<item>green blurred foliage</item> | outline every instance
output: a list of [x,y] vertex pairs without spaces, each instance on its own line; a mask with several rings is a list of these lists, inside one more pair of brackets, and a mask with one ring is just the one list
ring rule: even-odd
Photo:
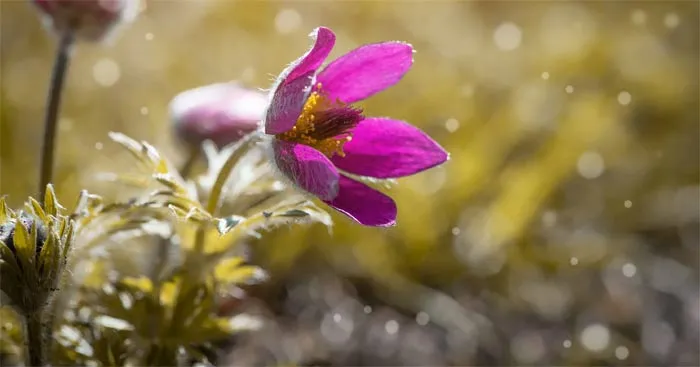
[[[424,129],[451,152],[451,160],[442,167],[400,181],[389,192],[399,205],[398,227],[387,229],[362,228],[337,215],[332,237],[322,226],[281,230],[250,246],[255,262],[272,272],[271,284],[256,295],[268,304],[286,304],[284,292],[317,277],[348,280],[331,281],[333,288],[353,287],[349,296],[363,305],[368,299],[408,316],[426,312],[443,330],[457,329],[475,339],[452,310],[485,316],[493,339],[478,341],[495,359],[457,353],[454,345],[431,353],[422,363],[597,363],[621,363],[614,345],[626,346],[631,365],[673,360],[677,364],[698,363],[696,329],[673,330],[673,346],[655,354],[644,334],[649,315],[664,321],[668,316],[655,276],[658,268],[689,272],[673,295],[681,301],[682,315],[697,323],[699,142],[698,103],[698,3],[690,2],[286,1],[151,1],[141,16],[110,45],[79,45],[71,68],[62,115],[56,187],[60,195],[73,195],[84,187],[107,197],[125,197],[121,188],[96,181],[96,174],[106,170],[128,171],[132,162],[107,139],[107,131],[118,131],[149,142],[177,162],[185,159],[185,148],[173,142],[166,104],[180,91],[208,83],[237,79],[252,87],[268,88],[274,75],[309,47],[308,33],[319,24],[338,32],[333,58],[361,44],[396,39],[415,45],[415,66],[399,84],[361,104],[368,115],[402,118]],[[42,111],[55,39],[47,36],[29,4],[22,2],[2,3],[0,189],[17,206],[36,185]],[[606,353],[595,353],[583,343],[582,329],[593,319],[614,329]],[[608,269],[633,264],[642,285],[610,289]],[[327,345],[321,355],[337,363],[408,363],[400,356],[356,361]],[[304,361],[309,350],[299,347],[300,353],[275,354],[275,362]],[[524,340],[536,351],[539,339],[548,352],[533,356],[513,346]],[[299,316],[285,307],[269,306],[277,315]],[[564,339],[576,341],[570,350],[559,347]],[[531,326],[532,317],[549,326]],[[261,335],[267,348],[276,341]],[[490,343],[506,349],[494,352]],[[517,340],[520,331],[532,332]],[[440,303],[443,296],[455,303]]]

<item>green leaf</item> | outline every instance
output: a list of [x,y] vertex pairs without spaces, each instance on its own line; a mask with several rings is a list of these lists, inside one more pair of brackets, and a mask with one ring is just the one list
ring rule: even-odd
[[284,217],[305,217],[311,215],[307,212],[299,209],[293,209],[280,214],[277,214],[277,216]]
[[58,270],[59,251],[56,251],[56,237],[52,235],[49,235],[42,248],[39,254],[37,269],[43,269],[42,278],[53,278],[53,273],[56,273]]
[[53,216],[57,216],[60,209],[64,209],[58,201],[52,184],[47,184],[44,200],[44,209],[47,214]]
[[28,208],[31,212],[33,214],[37,217],[43,222],[47,222],[47,217],[41,205],[38,201],[33,198],[29,197],[29,204]]
[[127,277],[121,280],[121,284],[125,286],[132,291],[140,292],[145,294],[149,294],[153,292],[153,284],[149,278],[142,276],[137,278],[133,277]]
[[[12,251],[4,242],[0,240],[0,258],[4,263],[12,268],[12,272],[14,272],[19,275],[21,272],[16,258]],[[0,267],[4,264],[0,263]]]
[[214,268],[214,276],[216,281],[231,284],[238,284],[245,283],[251,279],[253,279],[259,268],[252,266],[241,266],[243,259],[239,257],[232,257],[234,258],[229,258],[222,261]]
[[[32,241],[32,238],[27,230],[18,217],[16,221],[14,235],[13,239],[17,254],[21,262],[26,262],[28,265],[33,263],[36,249],[36,245],[35,241]],[[23,266],[26,264],[22,264]]]
[[9,221],[13,214],[10,208],[6,205],[5,196],[1,196],[3,197],[0,197],[0,224],[5,223]]

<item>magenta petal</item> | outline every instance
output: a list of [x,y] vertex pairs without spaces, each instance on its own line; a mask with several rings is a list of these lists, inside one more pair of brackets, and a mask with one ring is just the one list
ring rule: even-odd
[[294,62],[281,73],[272,89],[272,97],[266,114],[265,125],[265,133],[270,134],[278,134],[286,132],[292,128],[301,112],[312,86],[317,68],[323,63],[334,46],[335,40],[335,35],[329,28],[319,27],[309,35],[314,40],[314,44],[308,52]]
[[392,226],[396,224],[397,208],[395,202],[389,197],[378,191],[373,189],[362,183],[341,175],[339,179],[339,188],[337,197],[331,201],[323,201],[330,206],[348,216],[362,225],[384,227]]
[[386,118],[369,118],[360,122],[352,132],[352,140],[344,145],[345,157],[334,156],[331,161],[340,169],[356,175],[378,178],[396,178],[414,174],[438,165],[446,161],[449,155],[442,147],[421,130],[405,122]]
[[318,27],[312,31],[309,35],[314,41],[314,44],[310,50],[303,56],[292,63],[293,67],[289,71],[286,80],[293,80],[306,74],[309,72],[315,72],[324,62],[334,47],[335,41],[335,35],[329,28],[323,27]]
[[279,140],[275,140],[273,144],[274,156],[276,165],[291,181],[302,189],[318,197],[323,200],[331,200],[337,197],[338,191],[338,186],[339,174],[337,170],[324,154],[308,146]]
[[265,133],[273,135],[283,133],[290,130],[295,124],[301,113],[309,92],[312,81],[313,72],[309,72],[309,76],[298,78],[290,82],[277,87],[265,115]]
[[328,65],[317,77],[317,81],[322,84],[322,90],[333,99],[337,98],[346,103],[352,103],[364,99],[397,83],[410,68],[413,62],[413,47],[409,44],[398,42],[386,42],[362,46],[340,57]]

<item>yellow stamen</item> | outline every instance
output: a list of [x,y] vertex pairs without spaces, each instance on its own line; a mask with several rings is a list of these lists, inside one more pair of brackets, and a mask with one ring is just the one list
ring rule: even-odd
[[310,146],[319,151],[330,158],[335,155],[344,156],[343,145],[352,139],[348,131],[339,131],[337,136],[322,138],[314,137],[317,124],[323,122],[319,120],[319,113],[335,107],[345,107],[346,105],[339,101],[332,101],[320,92],[320,82],[315,90],[310,94],[294,127],[290,130],[282,134],[277,135],[277,138],[287,141],[299,143]]

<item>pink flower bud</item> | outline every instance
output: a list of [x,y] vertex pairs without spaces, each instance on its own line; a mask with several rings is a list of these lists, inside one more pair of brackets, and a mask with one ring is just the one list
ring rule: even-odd
[[178,138],[190,144],[198,145],[207,140],[213,141],[218,147],[222,147],[238,140],[245,135],[256,130],[260,121],[263,117],[268,103],[267,95],[261,92],[245,88],[234,82],[213,84],[189,90],[181,93],[174,98],[170,104],[170,112]]
[[73,32],[75,37],[84,40],[98,42],[106,38],[120,23],[133,20],[139,11],[140,5],[140,0],[30,0],[38,8],[44,16],[44,22],[53,31],[62,33],[68,31]]

